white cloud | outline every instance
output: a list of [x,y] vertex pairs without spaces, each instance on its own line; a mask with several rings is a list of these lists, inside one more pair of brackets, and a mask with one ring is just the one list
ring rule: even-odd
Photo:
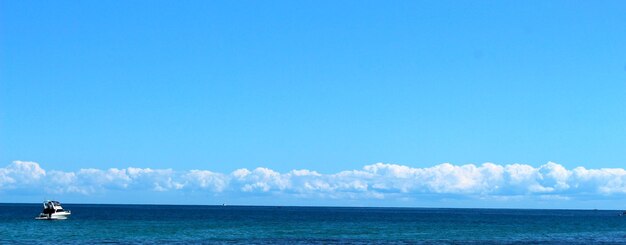
[[216,192],[220,192],[228,187],[228,179],[225,175],[205,170],[192,170],[182,176],[185,184],[180,184],[174,185],[175,189],[181,189],[185,187],[190,188],[205,189],[210,190]]
[[245,192],[251,192],[256,191],[267,192],[271,190],[285,190],[291,186],[290,181],[289,174],[284,175],[270,169],[260,167],[250,171],[246,169],[240,169],[235,171],[230,175],[234,177],[232,184],[236,186],[241,186],[237,188]]
[[587,169],[583,167],[576,167],[571,174],[572,183],[570,185],[579,190],[589,193],[600,193],[605,195],[618,194],[626,194],[626,170],[619,168]]
[[4,168],[0,168],[0,189],[11,189],[28,186],[35,184],[39,181],[46,176],[46,171],[41,168],[38,164],[34,162],[22,161],[14,161],[13,163]]
[[515,200],[525,196],[545,200],[572,200],[579,196],[603,198],[626,195],[626,170],[619,168],[588,169],[579,167],[569,170],[561,165],[551,162],[538,167],[522,164],[497,165],[493,163],[457,165],[446,163],[424,168],[416,168],[403,165],[379,163],[369,165],[357,170],[347,170],[332,174],[322,174],[312,170],[304,169],[294,170],[284,173],[261,167],[252,170],[238,169],[230,173],[220,173],[204,170],[177,171],[170,169],[137,168],[131,167],[123,169],[111,168],[106,170],[89,168],[70,172],[52,170],[46,171],[36,162],[15,161],[0,170],[0,193],[17,190],[46,193],[76,193],[87,195],[115,190],[162,192],[187,191],[214,193],[226,193],[244,196],[252,193],[276,195],[288,195],[298,197],[361,199],[416,198],[423,196],[455,196],[484,199],[489,198],[496,200]]

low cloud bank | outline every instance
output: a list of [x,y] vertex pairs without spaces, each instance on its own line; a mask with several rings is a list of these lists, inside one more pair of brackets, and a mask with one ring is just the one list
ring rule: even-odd
[[333,174],[322,174],[315,171],[304,169],[281,173],[268,168],[238,169],[230,173],[221,173],[203,170],[176,171],[171,169],[129,168],[122,169],[112,168],[104,170],[91,168],[68,172],[43,169],[37,162],[15,161],[0,170],[0,193],[39,192],[52,194],[75,193],[86,195],[116,190],[162,192],[187,191],[226,194],[250,195],[254,194],[287,195],[295,197],[334,198],[371,198],[375,199],[396,198],[418,198],[422,196],[456,196],[474,198],[517,198],[527,196],[563,200],[578,198],[592,199],[597,198],[623,197],[626,193],[626,170],[619,168],[588,169],[580,167],[569,170],[556,163],[550,162],[538,167],[522,164],[499,165],[493,163],[458,165],[445,163],[425,168],[415,168],[403,165],[380,163],[365,166],[361,169],[343,171]]

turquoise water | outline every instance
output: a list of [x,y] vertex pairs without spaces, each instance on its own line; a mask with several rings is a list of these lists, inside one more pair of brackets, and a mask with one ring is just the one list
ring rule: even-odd
[[73,211],[69,220],[51,221],[33,220],[41,210],[41,204],[0,204],[0,243],[67,243],[72,244],[91,243],[202,243],[243,244],[328,244],[332,243],[355,244],[388,243],[406,244],[421,243],[580,243],[626,243],[626,217],[618,216],[619,211],[570,210],[467,209],[391,208],[289,207],[231,206],[123,205],[103,205],[63,204],[64,208]]

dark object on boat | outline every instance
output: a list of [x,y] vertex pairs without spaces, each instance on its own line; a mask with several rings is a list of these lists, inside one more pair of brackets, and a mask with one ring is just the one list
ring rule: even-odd
[[624,212],[618,215],[620,216],[626,216],[626,211],[623,211]]

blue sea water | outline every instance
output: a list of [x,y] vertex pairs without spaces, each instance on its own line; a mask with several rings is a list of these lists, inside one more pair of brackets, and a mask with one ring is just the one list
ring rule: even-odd
[[239,244],[371,244],[460,243],[489,244],[543,243],[572,244],[607,243],[611,244],[626,243],[626,217],[618,216],[619,211],[594,210],[549,210],[395,208],[307,207],[235,206],[125,205],[63,204],[64,208],[72,211],[71,219],[52,221],[33,219],[41,210],[41,204],[0,204],[0,243],[41,244],[78,244],[111,243],[115,244],[164,243],[180,244],[195,243]]

